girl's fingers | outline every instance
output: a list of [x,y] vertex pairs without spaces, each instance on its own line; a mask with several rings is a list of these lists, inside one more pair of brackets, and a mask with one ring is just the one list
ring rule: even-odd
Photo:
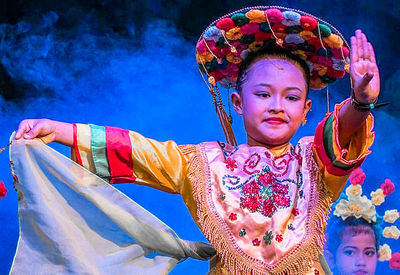
[[368,42],[368,46],[367,44],[369,51],[370,56],[370,60],[372,63],[376,63],[376,59],[374,50],[372,44]]
[[18,129],[16,133],[15,138],[17,139],[21,138],[23,134],[29,131],[30,129],[28,122],[25,120],[23,120],[19,125]]
[[351,43],[351,49],[350,62],[353,64],[358,61],[359,57],[358,56],[357,45],[357,41],[355,36],[352,36],[350,41]]
[[364,59],[369,59],[370,57],[369,49],[368,44],[368,42],[365,34],[363,33],[361,33],[362,44],[363,54]]
[[356,33],[356,49],[358,53],[358,57],[359,59],[363,59],[364,58],[364,54],[362,44],[362,34],[360,30],[357,30]]

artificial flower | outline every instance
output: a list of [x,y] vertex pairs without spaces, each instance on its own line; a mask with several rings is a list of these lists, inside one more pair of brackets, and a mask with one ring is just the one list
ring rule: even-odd
[[286,33],[287,26],[281,23],[276,23],[278,24],[274,24],[272,27],[272,30],[276,33],[274,34],[279,33],[283,33],[287,34]]
[[6,195],[8,191],[6,187],[5,186],[3,181],[0,181],[0,198],[4,198]]
[[356,197],[361,196],[362,192],[362,190],[361,185],[352,185],[351,183],[351,185],[347,187],[345,192],[350,201],[351,197],[352,198]]
[[302,31],[299,34],[303,39],[308,40],[312,38],[316,38],[316,36],[313,32],[306,30]]
[[268,9],[265,11],[267,18],[268,16],[268,21],[271,23],[277,23],[281,22],[284,18],[283,13],[282,14],[281,10],[274,8],[270,9]]
[[350,175],[349,179],[351,184],[354,185],[359,185],[363,184],[364,180],[365,180],[366,176],[362,169],[358,167],[354,170],[353,171]]
[[256,51],[258,50],[264,46],[264,42],[262,41],[254,41],[254,42],[250,44],[248,48],[252,51]]
[[293,51],[293,55],[294,54],[300,58],[305,61],[307,60],[307,56],[304,51],[299,49],[300,50],[297,50]]
[[302,15],[300,19],[300,24],[303,29],[307,31],[312,31],[316,28],[318,23],[316,19],[310,16],[304,15]]
[[245,49],[247,50],[243,50],[240,55],[243,60],[244,60],[251,51],[250,49]]
[[342,48],[333,48],[332,51],[332,55],[334,58],[343,60],[345,58],[349,56],[349,49],[345,46],[340,47]]
[[284,19],[282,20],[282,24],[289,26],[300,25],[300,20],[301,16],[299,13],[292,11],[284,11],[283,14]]
[[350,200],[341,199],[335,208],[334,215],[340,217],[344,220],[349,217],[352,216],[356,218],[362,218],[369,222],[376,222],[376,212],[375,207],[369,199],[365,196],[354,197]]
[[393,226],[389,226],[384,228],[383,232],[383,236],[387,238],[392,238],[397,240],[399,238],[400,234],[400,230],[394,225]]
[[205,32],[203,36],[204,38],[208,40],[212,40],[216,42],[222,37],[222,31],[218,28],[215,26],[210,26]]
[[244,44],[252,44],[250,43],[254,42],[254,37],[256,36],[252,35],[244,35],[240,38],[240,42]]
[[250,23],[261,23],[266,22],[266,17],[265,12],[257,9],[253,9],[249,11],[245,14],[246,16],[246,17],[250,19]]
[[330,36],[323,38],[324,42],[327,43],[328,46],[332,48],[341,48],[343,44],[343,41],[341,37],[337,35],[332,33]]
[[237,27],[233,28],[228,31],[227,31],[225,35],[227,39],[232,40],[236,40],[240,39],[243,35],[240,30],[240,27]]
[[272,38],[273,37],[272,33],[264,32],[259,32],[255,34],[255,41],[264,41]]
[[222,18],[216,23],[216,27],[225,31],[229,31],[231,29],[235,27],[235,25],[234,21],[230,18]]
[[394,209],[395,210],[386,210],[383,218],[384,221],[390,223],[394,223],[399,217],[399,213],[398,211]]
[[332,34],[330,27],[324,24],[319,24],[319,28],[318,26],[313,30],[314,34],[318,37],[323,37],[321,38],[328,37]]
[[242,60],[239,55],[238,55],[231,53],[226,56],[226,60],[229,61],[229,62],[234,64],[238,64],[242,62]]
[[[333,57],[332,56],[332,61],[333,63],[332,68],[335,70],[343,71],[345,68],[346,63],[345,60],[341,59],[337,59]],[[356,183],[352,183],[352,177],[350,174],[350,182],[351,184],[355,184]],[[355,169],[353,172],[354,173]],[[333,51],[332,52],[333,54]]]
[[387,261],[391,259],[391,256],[392,252],[390,247],[386,244],[382,245],[380,245],[379,248],[378,252],[379,256],[379,261]]
[[240,30],[242,34],[247,35],[254,34],[260,31],[259,26],[259,24],[253,23],[249,23],[240,27]]
[[232,15],[231,19],[235,22],[235,25],[240,27],[241,26],[245,25],[245,24],[249,23],[250,19],[245,16],[245,14],[241,13],[237,13],[233,15]]
[[383,194],[383,190],[379,188],[375,191],[371,192],[371,200],[374,205],[378,206],[382,204],[385,200],[385,195]]
[[231,88],[235,87],[236,83],[237,82],[233,80],[233,79],[229,77],[226,77],[224,78],[219,81],[219,83],[223,88]]
[[300,36],[298,34],[290,33],[291,34],[287,34],[285,38],[285,42],[287,43],[291,43],[300,44],[304,42],[304,39]]
[[343,78],[346,72],[343,70],[336,70],[331,67],[329,67],[327,73],[327,74],[329,77],[338,79],[339,78]]
[[400,253],[398,252],[397,252],[393,254],[392,253],[391,258],[389,262],[389,266],[393,269],[400,270]]
[[196,53],[196,59],[198,63],[204,63],[202,64],[209,62],[211,62],[213,60],[214,56],[208,51],[207,51],[202,54],[201,55]]
[[383,193],[385,196],[389,196],[391,194],[395,191],[395,187],[393,183],[390,179],[385,179],[384,183],[380,186],[383,191]]

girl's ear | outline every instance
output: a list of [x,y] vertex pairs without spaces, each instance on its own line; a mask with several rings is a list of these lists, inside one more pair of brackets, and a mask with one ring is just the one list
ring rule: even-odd
[[333,270],[335,265],[335,261],[334,256],[330,250],[325,249],[323,253],[323,254],[328,265],[331,270]]
[[311,109],[312,105],[312,103],[311,99],[306,99],[304,106],[304,109],[303,114],[305,119],[308,113]]
[[242,100],[241,95],[237,92],[232,92],[231,97],[231,101],[234,108],[238,115],[242,115],[243,113],[242,104]]

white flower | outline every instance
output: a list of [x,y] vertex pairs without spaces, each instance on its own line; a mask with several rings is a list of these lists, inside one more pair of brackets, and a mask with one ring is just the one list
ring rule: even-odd
[[393,223],[399,218],[399,214],[397,210],[386,210],[383,218],[385,222],[392,223]]
[[382,204],[385,200],[385,197],[383,193],[383,190],[379,188],[375,192],[371,192],[371,199],[373,204],[377,206]]
[[391,257],[392,252],[390,247],[386,244],[379,246],[379,252],[378,250],[379,257],[379,261],[388,261],[392,258]]
[[365,196],[359,196],[357,197],[350,197],[349,201],[342,199],[338,203],[335,208],[334,215],[341,217],[344,221],[348,217],[352,216],[356,218],[362,218],[369,222],[376,222],[376,212],[375,207],[369,199]]
[[397,240],[398,239],[400,235],[400,231],[397,227],[393,225],[394,226],[386,227],[384,228],[383,232],[383,236],[387,238],[392,238]]
[[350,200],[352,198],[361,196],[362,192],[362,188],[361,185],[352,185],[352,184],[346,188],[346,194]]

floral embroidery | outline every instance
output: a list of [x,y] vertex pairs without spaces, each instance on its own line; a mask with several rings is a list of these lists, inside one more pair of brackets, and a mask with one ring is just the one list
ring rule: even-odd
[[226,168],[232,170],[230,171],[234,171],[235,168],[237,168],[236,160],[229,158],[227,158],[225,162],[226,164]]
[[263,237],[264,241],[266,245],[270,245],[273,238],[273,234],[272,231],[266,231],[265,235]]
[[288,227],[288,229],[292,231],[296,229],[294,227],[293,224],[289,224]]
[[243,167],[243,171],[248,174],[250,175],[254,173],[259,173],[259,170],[251,171],[248,169],[254,169],[258,164],[261,159],[261,156],[257,153],[253,153],[245,162]]
[[240,206],[245,209],[249,210],[251,212],[259,212],[265,216],[270,217],[276,212],[278,208],[285,208],[290,206],[291,202],[290,198],[288,195],[288,184],[282,184],[283,181],[278,181],[272,174],[267,165],[262,174],[259,174],[252,178],[251,178],[249,182],[243,184],[241,191]]
[[246,230],[247,229],[243,228],[239,231],[239,236],[242,237],[246,235]]
[[275,238],[276,241],[280,243],[281,241],[282,243],[283,238],[282,234],[277,234]]
[[300,190],[299,192],[299,196],[300,198],[304,198],[303,195],[304,197],[303,192],[303,190]]
[[226,198],[226,196],[223,192],[221,195],[220,193],[220,198],[221,200],[225,200]]
[[236,146],[232,146],[228,144],[218,141],[217,141],[223,152],[225,159],[229,157],[235,153],[238,149],[238,147]]
[[255,246],[259,246],[260,244],[260,240],[257,238],[252,241],[254,247]]
[[237,219],[237,214],[236,213],[232,213],[229,215],[229,219],[232,221],[238,220]]
[[223,175],[222,181],[223,185],[229,190],[232,190],[240,188],[242,185],[240,183],[240,178],[236,176],[229,175],[225,175],[224,177]]
[[292,210],[292,214],[295,216],[299,215],[299,211],[298,208],[293,208]]

